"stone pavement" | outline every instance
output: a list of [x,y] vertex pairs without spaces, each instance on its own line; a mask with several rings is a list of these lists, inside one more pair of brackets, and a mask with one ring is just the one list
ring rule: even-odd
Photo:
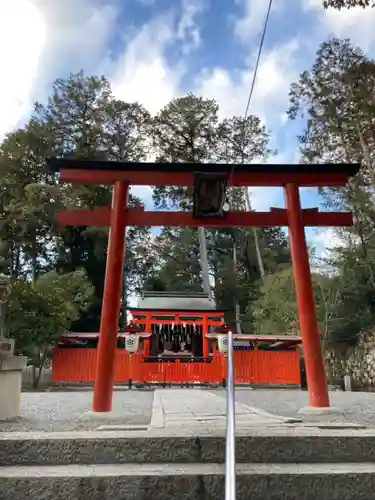
[[[215,393],[198,389],[156,389],[154,393],[154,398],[153,411],[150,426],[152,428],[169,428],[182,425],[185,427],[197,427],[205,425],[224,426],[226,421],[226,400]],[[236,418],[236,426],[279,425],[289,423],[296,423],[302,421],[299,419],[275,415],[237,402],[235,406]]]

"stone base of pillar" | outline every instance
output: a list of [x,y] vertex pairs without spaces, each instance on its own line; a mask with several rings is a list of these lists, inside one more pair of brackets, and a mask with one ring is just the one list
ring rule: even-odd
[[308,415],[312,416],[314,415],[318,416],[325,415],[337,415],[341,413],[340,409],[335,407],[317,407],[307,406],[299,409],[297,413],[303,415]]
[[22,373],[27,364],[27,357],[19,356],[9,356],[11,357],[0,358],[0,421],[1,421],[20,416],[20,406],[22,383]]
[[79,415],[79,419],[85,421],[111,421],[115,422],[122,421],[126,420],[126,414],[124,413],[114,411],[102,412],[87,411]]

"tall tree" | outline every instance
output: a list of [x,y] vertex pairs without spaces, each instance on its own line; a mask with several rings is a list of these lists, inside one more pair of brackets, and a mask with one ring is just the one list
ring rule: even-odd
[[366,57],[360,49],[352,46],[349,41],[334,38],[322,44],[317,54],[316,60],[311,70],[302,73],[298,82],[292,85],[290,93],[291,103],[288,116],[293,119],[299,116],[307,119],[307,125],[304,132],[300,137],[302,158],[304,162],[321,163],[330,162],[362,162],[361,173],[344,189],[328,191],[329,201],[352,209],[357,215],[357,230],[360,234],[369,233],[374,221],[372,208],[374,199],[375,170],[373,152],[375,144],[374,125],[375,99],[373,91],[375,80],[375,64]]
[[[218,106],[215,101],[202,99],[190,94],[182,98],[174,100],[161,111],[155,120],[154,145],[158,161],[201,163],[219,162],[228,164],[239,163],[264,162],[272,152],[269,148],[269,135],[257,117],[251,116],[245,119],[237,117],[220,121],[218,117]],[[226,276],[226,282],[240,280],[242,275],[249,275],[257,265],[257,255],[247,253],[247,259],[254,259],[244,273],[235,271],[232,264],[228,265],[233,259],[233,245],[241,250],[243,243],[247,249],[254,246],[251,242],[255,234],[250,231],[228,231],[208,230],[206,234],[208,242],[209,271],[215,283],[223,282],[222,276]],[[192,190],[184,187],[163,187],[154,189],[154,201],[157,208],[192,209]],[[229,189],[229,196],[234,210],[246,210],[247,199],[244,189]],[[216,287],[217,298],[224,295],[220,291],[220,286]],[[237,294],[232,295],[230,308],[233,308],[233,299]],[[239,256],[239,266],[245,262]]]
[[[299,330],[298,312],[295,294],[293,273],[291,267],[286,266],[273,274],[269,274],[263,282],[260,289],[260,294],[253,303],[251,313],[247,319],[253,322],[253,326],[256,332],[267,334],[282,334],[291,333]],[[313,273],[312,277],[317,316],[322,340],[328,342],[338,339],[332,337],[333,332],[337,332],[340,321],[341,306],[340,277],[334,277],[319,273]]]
[[[218,107],[215,101],[198,98],[191,94],[182,98],[174,99],[155,117],[154,142],[158,161],[200,163],[206,163],[214,160],[217,141]],[[154,201],[157,206],[165,206],[169,203],[181,209],[192,208],[192,190],[182,186],[177,187],[157,187],[154,191]],[[184,235],[191,233],[189,240],[195,239],[195,233],[198,234],[200,252],[199,259],[201,270],[200,280],[203,285],[203,289],[208,293],[210,287],[206,236],[204,228],[184,230]]]
[[370,89],[374,76],[373,64],[365,56],[361,49],[352,46],[349,40],[334,38],[322,43],[317,53],[315,62],[310,71],[305,71],[301,74],[298,82],[292,84],[290,92],[290,107],[288,113],[290,118],[294,119],[298,116],[308,119],[305,131],[300,137],[303,157],[306,162],[324,162],[328,158],[332,161],[357,161],[363,158],[363,152],[362,138],[367,143],[373,140],[371,130],[367,132],[367,126],[372,126],[373,120],[372,113],[374,104]]
[[[200,98],[188,93],[187,96],[173,100],[161,110],[159,114],[155,117],[153,137],[156,157],[156,161],[176,163],[186,162],[191,163],[206,163],[215,161],[217,150],[218,124],[218,106],[215,101]],[[192,190],[181,186],[155,187],[153,196],[156,207],[173,207],[181,209],[190,209],[192,205]]]
[[[53,132],[54,154],[67,158],[100,159],[124,161],[143,161],[148,153],[150,118],[149,113],[138,103],[127,103],[115,99],[112,95],[109,83],[105,77],[87,77],[81,72],[71,75],[67,80],[59,79],[55,81],[51,97],[45,105],[36,104],[35,119],[49,127]],[[90,279],[95,286],[97,299],[87,312],[86,317],[81,317],[75,328],[89,331],[99,329],[100,303],[103,292],[108,231],[97,228],[72,227],[59,231],[56,266],[62,272],[70,272],[83,265],[88,273]],[[126,283],[128,295],[141,286],[140,270],[136,263],[143,259],[144,243],[149,236],[149,229],[131,228],[128,232],[125,261]],[[63,205],[70,207],[78,205],[82,208],[111,204],[111,187],[97,185],[63,187]],[[130,194],[129,205],[139,205],[141,201]]]
[[2,263],[3,271],[9,272],[16,277],[28,270],[34,282],[39,271],[49,264],[49,244],[51,240],[51,231],[54,224],[55,207],[59,199],[59,191],[55,184],[54,176],[46,172],[44,168],[45,158],[51,154],[52,146],[50,131],[48,127],[31,120],[23,129],[10,133],[4,140],[0,148],[0,188],[2,192],[0,204],[2,214],[0,232],[0,258]]
[[[73,327],[87,331],[99,329],[100,301],[103,291],[108,231],[99,228],[72,227],[63,229],[56,227],[57,210],[63,208],[88,208],[98,205],[111,205],[111,187],[97,185],[58,185],[56,176],[47,172],[44,159],[53,156],[73,158],[141,161],[145,159],[150,147],[150,114],[138,103],[127,103],[115,99],[112,95],[109,83],[104,77],[88,77],[81,73],[71,75],[68,79],[59,79],[54,82],[50,98],[45,104],[37,103],[31,119],[23,129],[9,134],[0,147],[0,208],[2,219],[0,229],[0,265],[3,272],[11,272],[14,277],[27,276],[35,283],[39,274],[54,267],[61,273],[72,272],[83,265],[96,289],[96,300]],[[126,250],[126,283],[129,295],[141,287],[145,277],[140,262],[149,262],[145,250],[150,233],[148,228],[129,228]],[[140,204],[139,199],[130,194],[129,205]]]
[[201,269],[199,261],[199,245],[197,231],[193,232],[188,228],[170,228],[166,227],[161,230],[159,235],[154,238],[151,244],[152,250],[158,254],[159,258],[153,267],[153,271],[149,276],[149,280],[146,287],[150,288],[150,283],[155,283],[156,276],[160,283],[164,283],[163,288],[168,291],[201,291]]
[[[374,125],[374,102],[375,62],[366,57],[360,49],[351,45],[350,41],[333,38],[322,44],[317,53],[316,60],[310,71],[306,71],[301,74],[299,81],[292,85],[290,93],[291,101],[289,116],[293,119],[299,116],[306,120],[306,127],[300,138],[302,161],[309,163],[342,162],[361,162],[362,166],[360,173],[343,188],[322,190],[327,205],[338,209],[349,209],[355,213],[355,227],[339,232],[344,245],[337,250],[331,263],[332,267],[340,277],[340,293],[342,321],[337,323],[332,333],[335,337],[356,340],[358,329],[367,328],[375,313],[372,297],[375,282],[373,277],[375,272],[373,258],[375,246],[374,230],[375,214],[375,169],[373,152],[375,144]],[[351,326],[348,331],[344,324]]]
[[34,387],[38,386],[41,374],[46,361],[50,357],[53,346],[60,334],[70,328],[71,324],[89,307],[93,296],[94,290],[84,271],[77,270],[72,273],[60,275],[53,271],[44,274],[33,283],[23,280],[14,280],[11,285],[11,291],[8,300],[8,308],[6,318],[6,328],[8,332],[16,341],[16,351],[28,357],[30,365],[34,366]]

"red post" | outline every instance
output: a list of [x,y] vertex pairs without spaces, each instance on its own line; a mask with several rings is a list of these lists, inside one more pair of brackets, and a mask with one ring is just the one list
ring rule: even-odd
[[311,407],[330,407],[324,360],[321,347],[319,329],[316,313],[309,259],[304,227],[303,223],[298,185],[290,183],[284,187],[286,206],[288,214],[290,245],[296,293],[302,342],[303,347],[310,403]]
[[208,332],[208,322],[206,314],[202,313],[202,331],[203,353],[203,357],[206,358],[209,356],[209,339],[205,336]]
[[[145,324],[145,333],[152,333],[152,318],[151,320],[152,313],[146,313]],[[150,349],[151,337],[144,339],[144,356],[147,357],[150,355]]]
[[106,267],[98,347],[97,352],[96,370],[92,411],[97,412],[109,412],[112,408],[112,402],[115,367],[118,327],[120,310],[123,273],[125,242],[125,218],[129,185],[121,182],[115,182],[113,190],[112,205]]

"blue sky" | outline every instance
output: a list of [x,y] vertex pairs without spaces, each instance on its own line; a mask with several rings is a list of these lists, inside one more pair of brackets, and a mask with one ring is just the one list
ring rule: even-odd
[[[110,80],[114,91],[120,99],[142,102],[153,114],[171,99],[190,91],[208,98],[217,98],[223,116],[240,115],[244,113],[255,60],[268,0],[13,0],[0,3],[0,63],[7,76],[0,83],[0,137],[26,119],[35,99],[45,100],[54,79],[82,69],[88,74],[104,73]],[[319,44],[331,35],[348,37],[369,53],[373,52],[375,37],[375,10],[354,9],[344,12],[324,11],[319,0],[274,0],[267,34],[250,112],[258,114],[272,132],[272,145],[279,150],[273,162],[290,163],[298,162],[297,137],[301,124],[288,122],[285,117],[289,87],[301,71],[310,67]],[[256,209],[268,209],[269,205],[279,206],[283,203],[281,190],[252,190],[252,203]],[[322,250],[333,237],[331,232],[310,232],[309,239]],[[314,191],[304,190],[302,198],[305,206],[314,206],[320,202]],[[150,205],[150,191],[146,186],[134,190]]]

